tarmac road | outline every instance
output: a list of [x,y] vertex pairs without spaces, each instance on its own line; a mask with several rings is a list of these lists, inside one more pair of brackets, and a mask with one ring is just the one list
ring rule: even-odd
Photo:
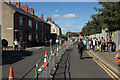
[[[32,49],[28,51],[22,52],[13,52],[14,55],[10,56],[10,54],[12,54],[11,52],[8,57],[10,58],[3,57],[3,60],[2,63],[3,61],[2,65],[3,63],[2,68],[2,78],[8,78],[9,76],[9,71],[10,67],[13,67],[14,78],[19,78],[29,69],[33,66],[34,66],[36,62],[37,62],[44,57],[46,49],[47,50],[49,54],[50,52],[49,53],[50,48],[48,47],[43,48],[39,49],[39,48],[35,50],[36,49]],[[31,70],[31,74],[30,72],[25,78],[34,78],[35,77],[34,68],[32,72]],[[52,47],[55,48],[55,45]],[[43,64],[42,62],[41,65]],[[8,60],[5,60],[6,59]]]
[[80,57],[78,55],[77,49],[75,44],[73,48],[73,49],[66,52],[62,58],[61,62],[59,63],[58,68],[55,74],[54,75],[53,79],[55,80],[57,79],[61,79],[61,78],[65,80],[67,79],[69,80],[73,79],[74,80],[74,79],[81,80],[119,80],[114,78],[116,78],[116,77],[108,71],[104,64],[101,63],[97,61],[97,59],[93,57],[85,51],[84,52],[83,56],[84,58],[85,59],[80,59]]

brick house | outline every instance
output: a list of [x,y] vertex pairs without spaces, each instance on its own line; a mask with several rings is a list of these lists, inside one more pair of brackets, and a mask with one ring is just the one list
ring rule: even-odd
[[61,35],[61,28],[57,25],[54,23],[54,20],[53,22],[51,18],[47,18],[47,21],[45,21],[51,25],[51,29],[50,33],[53,34],[57,34],[57,37]]
[[2,2],[2,26],[1,31],[2,29],[2,34],[1,38],[7,40],[9,44],[7,45],[12,46],[13,44],[13,42],[16,38],[19,42],[21,40],[27,42],[27,44],[32,45],[34,45],[36,43],[44,42],[46,38],[48,41],[50,38],[50,30],[51,26],[47,23],[44,20],[44,18],[43,13],[40,18],[38,16],[34,15],[34,9],[32,8],[29,9],[27,5],[23,6],[24,5],[20,6],[21,3],[18,1],[13,1],[12,4],[8,2]]

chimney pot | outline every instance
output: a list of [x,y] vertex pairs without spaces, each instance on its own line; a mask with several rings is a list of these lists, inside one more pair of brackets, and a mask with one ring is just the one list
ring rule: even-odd
[[42,13],[41,15],[41,19],[44,20],[44,17]]

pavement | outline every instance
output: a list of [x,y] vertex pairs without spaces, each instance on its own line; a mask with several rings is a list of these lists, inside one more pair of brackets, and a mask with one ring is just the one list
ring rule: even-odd
[[118,53],[120,53],[120,51],[118,52],[110,52],[112,53],[108,52],[102,52],[96,51],[98,52],[93,52],[92,50],[88,50],[90,51],[92,55],[96,57],[108,67],[118,74],[119,74],[120,77],[120,68],[119,63],[117,63],[115,62],[115,58]]
[[88,79],[95,80],[114,80],[110,77],[112,77],[106,69],[102,66],[101,65],[101,64],[104,65],[103,63],[99,63],[95,57],[90,55],[92,53],[87,54],[89,53],[86,51],[84,51],[83,58],[85,59],[80,59],[79,55],[78,57],[78,52],[76,51],[78,51],[76,47],[76,45],[74,45],[73,49],[66,52],[62,58],[61,62],[58,65],[58,67],[55,73],[53,78],[54,80],[58,79],[62,79],[61,78],[65,80],[67,79],[72,80],[70,79],[86,80],[90,80]]

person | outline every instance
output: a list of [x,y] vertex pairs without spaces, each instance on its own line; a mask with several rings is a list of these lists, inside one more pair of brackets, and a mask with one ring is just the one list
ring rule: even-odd
[[78,47],[77,45],[78,49],[78,53],[80,57],[80,59],[85,59],[83,58],[82,58],[84,47],[84,45],[82,40],[81,38],[78,42]]
[[50,39],[50,46],[52,46],[52,39]]
[[112,45],[113,43],[111,37],[109,37],[108,42],[108,51],[111,52],[112,52]]
[[56,48],[59,43],[58,37],[56,40]]
[[14,42],[15,50],[19,51],[18,50],[18,42],[16,38]]
[[84,39],[83,42],[85,51],[86,49],[87,51],[87,46],[88,42],[87,44],[87,39]]
[[92,43],[92,50],[95,51],[96,51],[96,48],[95,47],[97,43],[96,42],[95,38],[93,38]]
[[101,41],[100,36],[97,43],[98,45],[98,50],[101,51]]
[[105,52],[106,43],[104,38],[103,41],[101,45],[102,46],[101,49],[101,53],[104,49]]

